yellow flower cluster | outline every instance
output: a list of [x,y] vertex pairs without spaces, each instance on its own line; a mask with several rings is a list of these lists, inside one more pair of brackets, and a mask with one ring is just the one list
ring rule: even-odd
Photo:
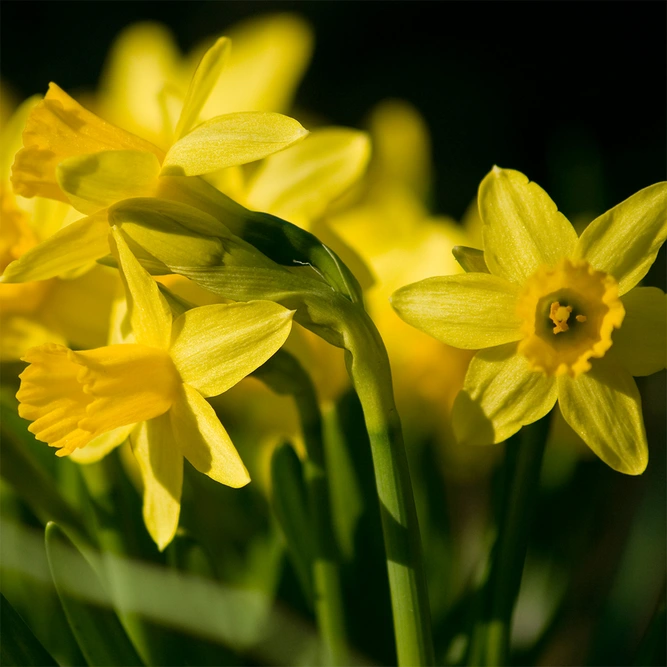
[[[199,471],[228,486],[239,487],[249,482],[249,474],[208,399],[225,393],[269,359],[283,344],[304,362],[315,379],[323,404],[348,387],[340,352],[310,332],[292,325],[293,310],[268,300],[227,303],[177,274],[174,268],[268,267],[271,261],[237,234],[256,210],[283,219],[311,232],[339,255],[363,285],[367,306],[387,346],[401,408],[410,422],[448,438],[450,409],[458,444],[500,442],[551,410],[557,399],[566,420],[604,461],[617,470],[635,475],[645,469],[648,457],[638,392],[632,378],[665,368],[665,295],[659,289],[635,287],[647,272],[667,234],[664,184],[652,185],[594,221],[580,237],[540,188],[517,172],[494,168],[479,187],[479,214],[463,225],[432,215],[427,206],[430,176],[427,131],[417,112],[404,102],[388,101],[375,108],[368,133],[336,126],[307,130],[286,112],[310,56],[313,41],[308,26],[294,16],[278,15],[247,23],[183,58],[160,25],[136,25],[122,34],[113,48],[99,92],[83,105],[53,82],[44,97],[24,101],[2,131],[0,190],[3,226],[0,248],[1,359],[28,362],[21,376],[19,412],[37,438],[81,463],[96,461],[129,439],[144,485],[144,522],[160,550],[170,543],[178,526],[184,457]],[[272,422],[267,430],[253,417],[261,438],[297,437],[293,414],[278,415],[267,396],[262,408]],[[477,244],[480,224],[484,253],[466,247]]]

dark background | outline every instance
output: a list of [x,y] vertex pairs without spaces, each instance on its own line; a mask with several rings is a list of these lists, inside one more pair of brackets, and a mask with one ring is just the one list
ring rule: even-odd
[[643,187],[665,178],[666,63],[665,40],[666,5],[662,2],[259,2],[128,2],[2,1],[1,74],[21,97],[44,92],[50,80],[69,90],[95,86],[110,44],[118,31],[133,21],[151,19],[168,24],[183,50],[250,15],[292,9],[310,21],[315,31],[314,57],[297,94],[296,105],[327,116],[332,123],[361,127],[372,105],[387,96],[408,99],[423,113],[432,133],[437,180],[434,195],[435,211],[459,218],[476,193],[477,185],[493,164],[518,169],[545,187],[567,215],[588,212],[598,214]]

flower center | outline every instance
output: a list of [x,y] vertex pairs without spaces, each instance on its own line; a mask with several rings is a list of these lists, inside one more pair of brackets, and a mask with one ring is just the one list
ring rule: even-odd
[[58,448],[58,456],[64,456],[89,443],[93,438],[119,427],[151,419],[167,412],[176,398],[181,379],[168,353],[159,349],[134,344],[114,345],[78,353],[56,344],[47,344],[29,350],[23,359],[31,363],[21,375],[21,386],[17,394],[20,416],[33,422],[28,429],[40,440]]
[[519,351],[526,357],[533,368],[549,375],[569,374],[573,378],[591,368],[590,358],[602,357],[611,346],[613,329],[621,327],[625,312],[618,295],[618,285],[612,276],[593,269],[586,261],[565,259],[554,267],[542,266],[528,279],[517,305],[517,313],[522,321],[523,338],[519,344]]

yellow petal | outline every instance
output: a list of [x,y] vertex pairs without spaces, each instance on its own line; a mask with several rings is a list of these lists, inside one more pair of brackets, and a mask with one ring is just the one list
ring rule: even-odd
[[523,426],[534,422],[546,415],[554,406],[557,396],[556,379],[531,370],[525,358],[516,352],[517,345],[513,343],[480,351],[472,360],[465,378],[464,387],[455,399],[453,410],[453,429],[459,443],[481,445],[503,442]]
[[[58,333],[47,327],[43,324],[27,317],[11,314],[2,313],[2,319],[0,329],[0,362],[16,362],[25,354],[28,349],[48,343],[53,343],[65,345],[67,341]],[[4,288],[0,285],[0,291]]]
[[189,310],[174,321],[170,354],[184,382],[192,386],[205,396],[217,395],[229,389],[271,357],[284,343],[291,329],[293,312],[275,303],[267,301],[256,301],[246,303],[214,304]]
[[621,295],[629,291],[644,277],[656,258],[657,253],[667,237],[667,183],[663,182],[645,188],[608,211],[589,224],[582,234],[577,246],[577,254],[588,261],[594,268],[611,274],[618,282]]
[[157,157],[151,152],[129,150],[107,151],[68,158],[59,164],[56,170],[57,183],[76,209],[84,213],[91,214],[118,201],[134,197],[145,197],[154,196],[157,188],[157,180],[161,167]]
[[385,100],[377,105],[372,113],[370,125],[373,139],[373,166],[369,176],[375,181],[380,181],[388,187],[398,184],[405,187],[421,201],[425,201],[431,186],[431,162],[429,133],[423,118],[413,106],[402,100]]
[[242,111],[286,111],[291,105],[292,97],[310,59],[313,45],[312,29],[299,14],[280,13],[251,18],[236,25],[227,32],[233,46],[229,65],[223,71],[202,112],[202,118],[208,119],[220,114]]
[[20,404],[18,410],[20,416],[32,422],[28,429],[39,440],[57,448],[60,456],[66,455],[90,442],[97,434],[81,427],[80,422],[87,417],[87,408],[93,401],[93,397],[84,391],[84,386],[78,379],[82,368],[71,359],[72,352],[65,347],[57,344],[49,343],[29,349],[21,359],[29,364],[20,376],[21,384],[16,396]]
[[108,236],[109,229],[105,217],[91,216],[74,222],[28,251],[6,268],[1,278],[0,282],[14,283],[48,279],[82,267],[104,256],[109,253]]
[[265,157],[283,149],[306,136],[307,132],[296,120],[279,114],[266,112],[245,112],[219,116],[203,123],[173,145],[164,159],[162,175],[185,175],[190,176],[210,173],[228,167],[248,163]]
[[494,167],[481,183],[479,190],[479,207],[483,225],[484,251],[486,263],[492,273],[520,283],[535,272],[540,265],[555,265],[559,260],[572,254],[577,241],[576,232],[568,220],[562,215],[546,192],[520,172]]
[[246,203],[252,209],[266,211],[302,226],[321,216],[328,205],[350,187],[364,172],[370,156],[370,143],[365,133],[343,128],[325,128],[313,132],[303,141],[266,159],[259,169],[249,188]]
[[170,31],[162,24],[151,22],[138,22],[124,29],[115,40],[107,58],[99,87],[100,114],[110,121],[153,141],[158,139],[162,120],[158,97],[167,82],[177,76],[180,58],[179,50]]
[[159,160],[163,153],[156,147],[142,139],[106,122],[80,105],[55,84],[51,83],[44,99],[34,107],[29,115],[23,135],[23,149],[17,154],[12,170],[12,181],[16,193],[26,197],[38,196],[67,201],[66,195],[61,191],[56,178],[56,168],[59,163],[70,157],[111,150],[134,150],[154,153]]
[[177,529],[180,512],[183,470],[183,456],[174,436],[168,414],[141,424],[132,439],[132,449],[138,463],[143,483],[143,518],[149,533],[161,551],[171,542]]
[[469,273],[469,274],[429,278],[414,284],[403,287],[392,295],[392,304],[401,319],[443,342],[459,348],[476,349],[498,345],[518,340],[522,337],[521,324],[515,313],[519,289],[516,285],[496,276],[483,273]]
[[84,448],[76,449],[70,456],[71,459],[80,464],[89,464],[97,462],[103,458],[114,449],[124,443],[137,427],[136,423],[124,426],[120,427],[99,436],[90,441]]
[[190,84],[175,131],[175,140],[181,139],[196,123],[200,112],[209,96],[230,56],[231,42],[227,37],[221,37],[215,43],[203,56],[197,67]]
[[173,405],[170,415],[173,431],[185,457],[200,472],[223,484],[235,488],[245,486],[250,480],[247,470],[225,430],[210,404],[193,388],[184,383],[180,399]]
[[625,311],[625,316],[621,328],[613,334],[613,344],[607,355],[619,362],[634,376],[645,376],[658,372],[667,366],[667,295],[657,287],[639,287],[630,291],[621,298]]
[[635,382],[630,374],[620,366],[603,359],[595,363],[590,371],[575,378],[564,376],[558,378],[558,401],[564,418],[573,429],[599,457],[613,469],[626,474],[637,475],[645,470],[648,460],[648,449],[642,416],[640,396]]
[[99,265],[95,266],[83,275],[73,279],[54,281],[48,296],[41,305],[36,315],[44,322],[63,335],[72,347],[83,349],[89,349],[106,345],[108,341],[110,310],[113,298],[120,290],[119,271]]
[[129,249],[123,235],[117,228],[113,227],[112,232],[121,271],[126,287],[126,294],[129,307],[132,326],[138,343],[167,350],[170,341],[172,321],[171,312],[165,298],[160,292],[157,284],[142,267]]

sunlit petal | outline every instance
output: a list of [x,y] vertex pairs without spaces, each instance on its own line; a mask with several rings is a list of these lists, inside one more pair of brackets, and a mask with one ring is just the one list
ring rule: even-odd
[[667,363],[667,295],[657,287],[639,287],[630,291],[621,298],[625,311],[625,316],[621,328],[614,333],[612,346],[608,354],[626,368],[634,376],[646,376],[663,370]]
[[577,254],[588,261],[597,269],[611,274],[618,281],[620,293],[624,294],[640,281],[654,262],[658,251],[667,238],[667,183],[661,182],[643,189],[608,211],[589,224],[582,234],[577,246]]
[[486,263],[492,273],[520,283],[532,274],[542,265],[554,265],[563,258],[571,255],[577,242],[576,232],[568,220],[557,209],[556,205],[542,188],[517,171],[494,167],[481,183],[479,190],[479,208],[483,223],[484,250]]
[[614,470],[631,475],[641,474],[648,464],[648,449],[641,408],[641,399],[635,382],[628,371],[606,360],[599,360],[590,371],[575,378],[565,376],[558,378],[558,400],[563,416],[567,422],[595,453]]
[[551,410],[557,399],[556,379],[533,371],[524,357],[516,353],[517,344],[507,344],[480,351],[472,360],[465,378],[464,387],[455,400],[453,408],[453,426],[455,435],[460,444],[473,444],[482,445],[502,442],[518,431],[522,426],[535,422]]
[[183,456],[174,436],[168,414],[142,424],[132,437],[132,449],[139,465],[144,488],[143,495],[143,516],[145,524],[151,536],[161,551],[170,543],[174,536],[178,525],[182,487],[183,467]]
[[235,448],[213,409],[197,390],[185,384],[180,398],[173,406],[170,412],[170,418],[174,433],[184,455],[195,468],[218,482],[234,488],[245,486],[250,480],[248,473]]
[[275,303],[267,301],[255,301],[246,303],[214,304],[189,310],[174,321],[170,353],[183,380],[205,396],[217,395],[229,389],[271,357],[284,343],[291,329],[293,312]]
[[248,163],[265,157],[283,149],[306,136],[308,132],[296,120],[279,114],[266,112],[240,112],[216,117],[203,123],[172,145],[163,162],[162,174],[180,176],[184,175],[191,176],[210,173],[227,167]]
[[461,275],[428,278],[415,284],[404,286],[392,295],[392,305],[404,321],[445,343],[464,349],[480,349],[521,339],[521,323],[515,313],[519,289],[516,285],[496,276],[484,273],[470,273]]
[[147,345],[164,349],[168,348],[171,335],[172,316],[168,305],[157,284],[142,267],[129,249],[121,231],[114,227],[112,231],[122,276],[127,288],[127,296],[130,307],[130,317],[137,342]]

